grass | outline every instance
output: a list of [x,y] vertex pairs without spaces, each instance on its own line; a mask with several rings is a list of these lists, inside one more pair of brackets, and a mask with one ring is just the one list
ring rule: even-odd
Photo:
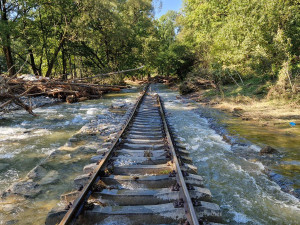
[[[263,84],[261,84],[261,80],[254,78],[255,79],[248,80],[243,83],[245,84],[239,83],[239,85],[233,84],[221,86],[224,93],[224,97],[235,97],[242,96],[260,99],[264,98],[268,91],[271,86],[271,82],[267,82]],[[207,97],[214,97],[218,95],[220,95],[219,94],[216,89],[208,89],[204,95]]]

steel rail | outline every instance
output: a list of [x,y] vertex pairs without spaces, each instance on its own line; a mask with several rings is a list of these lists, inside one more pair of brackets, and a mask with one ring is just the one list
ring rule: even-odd
[[178,183],[179,181],[180,189],[180,193],[185,203],[184,206],[186,211],[187,217],[187,219],[190,225],[199,225],[199,222],[189,193],[181,170],[177,156],[175,150],[170,132],[169,131],[168,125],[166,121],[165,115],[164,108],[161,102],[159,95],[157,95],[157,100],[160,110],[161,117],[163,122],[165,133],[171,151],[173,162],[175,165],[176,176]]
[[147,85],[144,90],[142,95],[139,98],[135,104],[133,108],[130,116],[126,123],[118,134],[111,146],[109,150],[104,157],[100,162],[96,169],[93,172],[89,182],[83,189],[80,193],[80,194],[75,200],[68,211],[59,224],[60,225],[65,225],[74,224],[76,219],[79,215],[81,212],[85,202],[86,202],[92,193],[92,188],[94,184],[100,180],[100,173],[104,168],[114,149],[119,142],[119,140],[132,120],[135,114],[138,107],[141,103],[146,93],[147,93],[148,85]]

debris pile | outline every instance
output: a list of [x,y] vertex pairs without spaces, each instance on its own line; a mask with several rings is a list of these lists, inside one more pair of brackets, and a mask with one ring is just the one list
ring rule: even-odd
[[31,114],[34,115],[32,111],[32,107],[24,103],[23,99],[24,97],[31,98],[42,96],[46,96],[59,99],[66,102],[71,103],[82,101],[90,99],[96,99],[101,97],[104,93],[120,91],[121,88],[126,88],[126,86],[116,86],[102,85],[87,83],[77,83],[73,81],[64,81],[40,77],[36,77],[32,75],[23,75],[17,78],[12,78],[0,76],[0,112],[4,112],[8,110],[10,104],[15,104],[26,110]]

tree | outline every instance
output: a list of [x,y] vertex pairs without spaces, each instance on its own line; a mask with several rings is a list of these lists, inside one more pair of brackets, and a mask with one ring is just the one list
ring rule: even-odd
[[177,21],[179,14],[174,11],[168,11],[167,13],[159,18],[157,22],[157,34],[158,46],[157,56],[155,62],[154,67],[158,69],[158,73],[165,76],[174,75],[178,75],[182,79],[189,71],[193,63],[193,57],[188,47],[184,43],[177,41],[177,32],[179,32],[180,28]]
[[230,79],[226,74],[230,73],[230,77],[239,74],[247,79],[257,75],[259,77],[266,76],[270,79],[276,78],[284,62],[288,61],[292,58],[298,58],[299,52],[299,32],[295,32],[299,27],[299,4],[291,0],[286,1],[278,0],[264,1],[266,0],[253,0],[245,1],[233,0],[229,1],[219,0],[185,0],[183,12],[180,21],[182,28],[179,34],[179,39],[193,50],[196,56],[197,65],[208,70],[213,74],[218,71],[222,71],[222,80]]
[[1,16],[0,21],[0,29],[1,31],[0,35],[3,52],[5,56],[7,68],[9,72],[9,75],[12,76],[15,74],[15,68],[14,61],[12,56],[11,43],[11,25],[9,19],[9,13],[15,8],[15,4],[9,3],[5,0],[0,0],[0,12]]

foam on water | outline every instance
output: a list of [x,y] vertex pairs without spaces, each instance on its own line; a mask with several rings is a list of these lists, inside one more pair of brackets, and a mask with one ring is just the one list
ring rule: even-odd
[[260,162],[251,162],[256,165],[257,165],[257,167],[258,169],[256,170],[260,172],[265,170],[265,166]]
[[[233,220],[238,223],[241,224],[245,224],[249,222],[253,222],[252,220],[248,218],[245,214],[239,213],[235,211],[231,211],[233,212],[229,212],[234,215]],[[255,223],[253,224],[257,224],[259,223]]]
[[0,154],[0,158],[5,159],[13,158],[14,156],[14,154],[12,153],[7,153],[3,154]]
[[21,124],[21,126],[23,126],[30,125],[30,121],[28,121],[24,120]]
[[85,121],[81,115],[77,115],[72,119],[71,123],[74,124],[81,124],[85,123]]
[[254,151],[259,152],[261,149],[262,148],[258,146],[253,144],[253,146],[252,144],[249,148]]
[[4,136],[13,135],[16,133],[22,133],[27,130],[23,128],[13,127],[0,127],[0,134],[1,140]]
[[89,108],[86,113],[88,115],[93,115],[98,114],[96,113],[100,110],[96,108]]
[[24,127],[0,127],[0,140],[4,142],[5,141],[14,141],[26,139],[34,137],[41,136],[49,134],[49,131],[46,129],[35,129],[37,130],[22,128]]

